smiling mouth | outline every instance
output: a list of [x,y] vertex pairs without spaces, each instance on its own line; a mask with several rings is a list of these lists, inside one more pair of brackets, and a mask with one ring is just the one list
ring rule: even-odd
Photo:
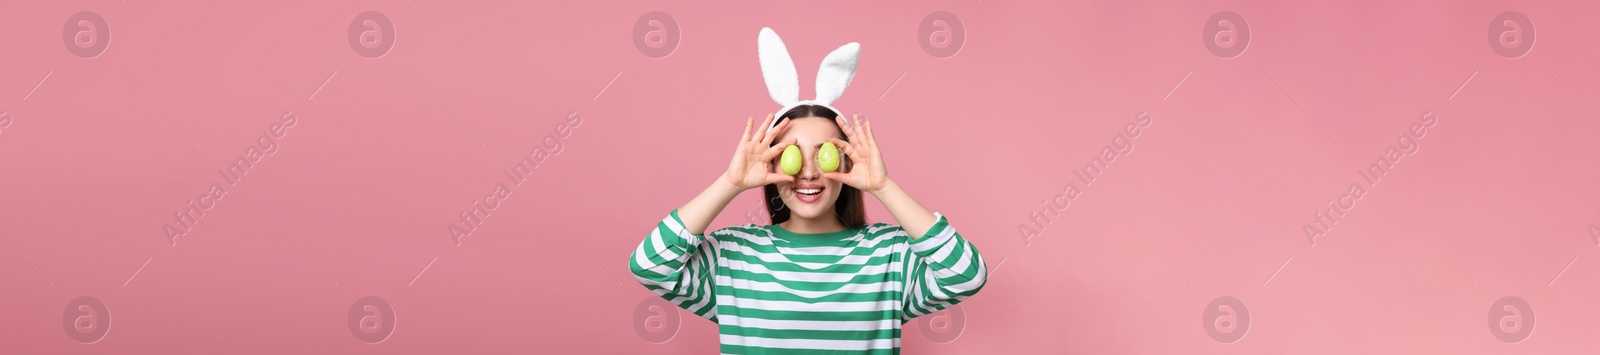
[[819,200],[822,193],[825,189],[825,187],[819,184],[802,184],[793,188],[793,191],[797,200],[806,203],[812,203]]

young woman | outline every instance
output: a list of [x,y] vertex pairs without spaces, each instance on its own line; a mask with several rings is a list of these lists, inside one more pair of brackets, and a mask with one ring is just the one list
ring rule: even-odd
[[[986,282],[987,269],[977,249],[954,230],[944,216],[925,209],[890,178],[870,125],[857,117],[847,121],[828,106],[800,104],[754,127],[749,120],[727,171],[696,197],[661,220],[634,252],[629,264],[636,279],[648,289],[683,308],[719,324],[722,353],[845,353],[898,354],[903,322],[949,307],[978,292]],[[705,233],[709,224],[741,191],[762,187],[772,225],[745,224]],[[883,204],[899,224],[866,224],[862,193],[871,194]],[[793,176],[779,172],[774,161],[790,144],[800,147],[804,157],[801,171]],[[823,172],[815,158],[824,141],[843,149],[843,161],[836,172]]]

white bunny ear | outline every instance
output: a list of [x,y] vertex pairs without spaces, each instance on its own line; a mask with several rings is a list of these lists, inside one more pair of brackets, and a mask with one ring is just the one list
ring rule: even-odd
[[797,71],[785,45],[776,33],[771,28],[763,27],[760,32],[758,39],[759,60],[763,75],[770,95],[780,105],[788,106],[799,102],[799,88]]
[[816,82],[816,98],[812,100],[823,105],[829,105],[840,97],[853,78],[856,71],[860,50],[860,44],[853,42],[836,49],[825,57],[818,72]]

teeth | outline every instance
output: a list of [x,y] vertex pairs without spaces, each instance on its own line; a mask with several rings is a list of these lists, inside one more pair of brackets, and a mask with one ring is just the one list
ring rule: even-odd
[[821,191],[821,189],[796,189],[795,191],[800,194],[810,195],[819,194]]

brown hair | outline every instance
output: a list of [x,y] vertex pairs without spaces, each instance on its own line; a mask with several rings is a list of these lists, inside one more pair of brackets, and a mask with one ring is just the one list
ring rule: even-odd
[[[863,194],[859,189],[843,184],[838,197],[834,204],[834,212],[839,218],[841,223],[848,229],[854,229],[864,227],[866,223]],[[763,187],[764,202],[771,224],[777,224],[789,220],[791,211],[783,206],[775,184],[769,184]],[[816,105],[800,105],[784,113],[775,120],[774,124],[786,119],[797,119],[811,117],[823,118],[833,122],[838,115],[834,110],[825,107]],[[849,140],[841,135],[841,140]]]

